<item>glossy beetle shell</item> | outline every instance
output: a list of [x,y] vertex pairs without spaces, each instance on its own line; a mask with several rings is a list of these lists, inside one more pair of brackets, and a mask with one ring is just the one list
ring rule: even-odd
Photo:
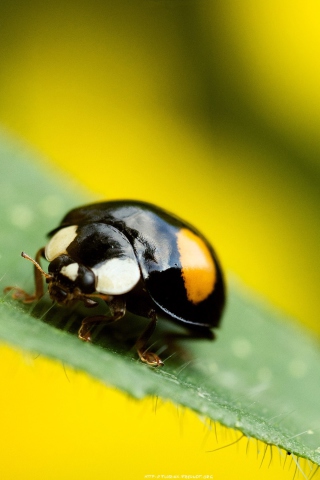
[[[138,263],[141,279],[132,289],[125,292],[128,296],[127,309],[133,313],[144,316],[146,311],[146,303],[173,320],[184,323],[187,328],[209,328],[218,327],[225,301],[225,293],[223,277],[217,256],[207,240],[192,226],[171,214],[151,204],[135,201],[111,201],[87,205],[70,211],[63,219],[59,227],[51,232],[50,236],[54,238],[59,231],[69,228],[68,233],[73,233],[66,240],[65,253],[75,261],[94,271],[99,272],[98,266],[110,259],[124,256]],[[102,289],[97,282],[96,289],[99,293]]]

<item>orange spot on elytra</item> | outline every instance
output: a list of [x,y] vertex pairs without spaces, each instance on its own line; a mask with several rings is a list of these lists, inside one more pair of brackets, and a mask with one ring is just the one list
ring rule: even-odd
[[216,279],[216,267],[210,251],[205,242],[194,233],[186,228],[182,228],[177,234],[177,239],[178,247],[182,269],[182,274],[187,294],[188,300],[195,304],[197,304],[207,298],[213,292]]

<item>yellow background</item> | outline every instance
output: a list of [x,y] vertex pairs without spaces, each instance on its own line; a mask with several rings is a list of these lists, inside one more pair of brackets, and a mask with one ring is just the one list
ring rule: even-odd
[[[77,181],[100,198],[137,198],[153,202],[175,212],[197,226],[212,240],[227,271],[233,272],[260,294],[319,333],[318,205],[317,196],[306,188],[309,176],[316,184],[319,174],[319,80],[320,7],[317,2],[211,2],[207,1],[67,2],[2,2],[0,9],[1,26],[0,59],[0,121],[8,129],[26,140],[47,158],[42,162],[61,176],[61,182]],[[214,479],[292,478],[296,466],[275,451],[269,467],[269,449],[260,469],[265,446],[243,440],[232,447],[210,454],[205,450],[233,442],[238,436],[218,427],[216,436],[193,414],[169,404],[155,404],[154,399],[136,402],[85,377],[46,360],[22,355],[2,346],[1,378],[6,388],[1,400],[2,420],[0,479],[115,478],[141,479],[146,475],[212,475]]]

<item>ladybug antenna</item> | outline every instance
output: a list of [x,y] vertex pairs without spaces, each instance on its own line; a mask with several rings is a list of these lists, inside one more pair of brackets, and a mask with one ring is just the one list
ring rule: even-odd
[[31,261],[34,265],[41,273],[45,278],[52,278],[52,275],[49,274],[44,271],[41,267],[39,263],[34,260],[34,259],[24,252],[22,252],[21,255],[24,258]]

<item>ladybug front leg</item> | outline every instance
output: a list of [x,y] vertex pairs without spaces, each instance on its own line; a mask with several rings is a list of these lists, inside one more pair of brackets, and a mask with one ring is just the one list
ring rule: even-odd
[[93,327],[99,325],[104,324],[108,324],[116,321],[120,319],[125,315],[126,311],[126,303],[124,297],[114,297],[114,299],[110,302],[108,302],[108,306],[112,309],[113,313],[111,316],[105,315],[99,315],[87,317],[83,320],[78,333],[78,337],[82,340],[87,342],[91,341],[91,331]]
[[151,320],[136,342],[135,347],[137,348],[137,352],[141,360],[149,365],[154,366],[159,366],[163,365],[163,363],[159,356],[156,354],[147,350],[147,343],[154,331],[156,326],[157,320],[157,316],[155,310],[151,310],[148,315]]
[[[40,299],[44,294],[43,281],[43,274],[35,264],[34,267],[35,291],[35,293],[31,295],[22,289],[18,287],[12,287],[10,286],[5,288],[4,291],[6,293],[13,290],[12,298],[22,301],[24,303],[31,303],[35,301]],[[44,247],[37,252],[35,259],[38,265],[40,266],[40,260],[42,256],[44,259]],[[20,254],[25,258],[30,259],[25,253]]]

